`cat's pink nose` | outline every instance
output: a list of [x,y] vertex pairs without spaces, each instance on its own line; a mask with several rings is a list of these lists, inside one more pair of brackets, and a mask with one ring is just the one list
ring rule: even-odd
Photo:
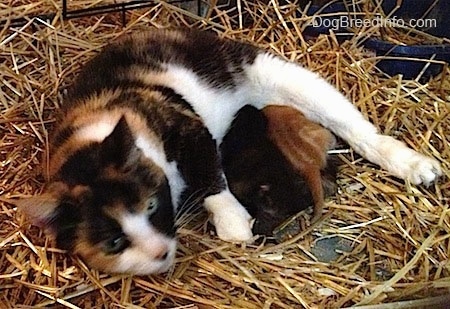
[[160,255],[156,257],[156,259],[163,260],[167,259],[168,255],[169,255],[168,251],[161,253]]
[[155,254],[154,258],[157,260],[164,260],[168,258],[169,254],[169,250],[168,248],[164,246],[165,247],[160,248],[160,250]]

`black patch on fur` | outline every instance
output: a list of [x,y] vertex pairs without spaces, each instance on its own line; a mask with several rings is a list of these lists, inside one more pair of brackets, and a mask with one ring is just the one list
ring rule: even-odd
[[70,126],[63,128],[63,129],[56,132],[57,133],[52,136],[52,141],[51,146],[55,149],[59,147],[65,143],[71,137],[74,132],[74,128],[71,126]]
[[182,106],[184,109],[189,111],[195,114],[195,112],[192,106],[185,100],[184,100],[182,96],[176,92],[171,88],[163,86],[157,85],[156,85],[149,88],[156,91],[160,93],[165,97],[168,102],[171,102],[171,104],[176,104]]
[[170,188],[167,181],[158,189],[157,199],[158,197],[158,207],[155,213],[153,213],[149,219],[152,224],[157,230],[166,235],[174,237],[175,235],[174,212],[170,192]]
[[202,198],[206,196],[216,194],[224,190],[226,186],[225,181],[222,176],[222,169],[215,141],[205,127],[190,131],[177,134],[172,134],[169,140],[167,140],[166,147],[168,153],[174,158],[183,177],[188,186],[187,190],[183,194],[182,201],[186,198]]
[[73,247],[76,236],[78,225],[82,220],[81,212],[79,208],[71,202],[66,200],[63,200],[56,210],[55,216],[49,224],[52,230],[56,232],[56,241],[58,247],[65,250],[69,250]]
[[131,154],[136,148],[134,141],[134,137],[130,129],[124,116],[122,116],[110,135],[105,138],[100,147],[101,151],[100,156],[102,160],[104,165],[111,164],[117,167],[123,167],[130,159]]
[[58,173],[58,178],[62,180],[70,186],[74,186],[78,184],[88,185],[98,177],[101,171],[102,163],[100,153],[100,143],[94,143],[83,148],[69,156],[65,163],[63,164]]
[[258,53],[258,49],[252,45],[226,40],[222,40],[215,34],[211,32],[188,29],[180,29],[179,32],[184,33],[184,40],[180,41],[166,35],[164,31],[150,33],[143,42],[131,36],[122,41],[108,45],[95,57],[85,65],[70,90],[68,97],[69,101],[65,106],[70,107],[74,101],[92,96],[106,90],[122,89],[147,86],[140,81],[132,78],[132,66],[135,65],[153,71],[163,71],[164,69],[161,64],[166,63],[176,64],[191,69],[212,86],[222,88],[226,87],[231,88],[240,81],[239,75],[242,74],[242,64],[252,64]]
[[203,79],[215,87],[222,88],[231,88],[236,85],[236,77],[242,73],[243,64],[252,64],[257,54],[257,49],[253,46],[246,44],[228,40],[221,40],[216,34],[207,31],[185,30],[188,40],[179,44],[174,44],[173,47],[177,58],[175,60],[188,68],[190,68]]
[[86,223],[89,229],[88,234],[89,240],[93,245],[100,243],[118,235],[122,234],[122,229],[120,225],[117,221],[103,213],[100,207],[86,207],[86,218],[87,216]]

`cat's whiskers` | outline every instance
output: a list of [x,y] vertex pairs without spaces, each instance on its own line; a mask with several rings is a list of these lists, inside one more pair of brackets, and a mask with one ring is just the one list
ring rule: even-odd
[[198,210],[202,208],[202,203],[203,195],[201,191],[205,190],[198,190],[192,193],[183,203],[180,207],[175,217],[175,225],[179,228],[184,227],[195,219],[196,215],[195,214]]

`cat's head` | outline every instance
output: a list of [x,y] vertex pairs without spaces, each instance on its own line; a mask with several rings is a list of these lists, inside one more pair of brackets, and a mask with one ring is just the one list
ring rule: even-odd
[[125,119],[121,118],[111,134],[101,142],[94,142],[84,146],[68,156],[41,195],[23,199],[17,202],[19,209],[26,214],[33,224],[40,226],[53,235],[59,247],[79,255],[89,266],[110,273],[150,274],[164,272],[172,265],[176,249],[176,241],[174,235],[174,210],[168,182],[162,170],[142,154],[135,144],[134,139]]

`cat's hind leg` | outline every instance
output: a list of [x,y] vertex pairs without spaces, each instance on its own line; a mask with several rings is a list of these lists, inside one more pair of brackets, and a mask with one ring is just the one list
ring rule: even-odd
[[261,108],[268,102],[277,102],[289,105],[303,112],[307,118],[321,124],[349,143],[356,151],[367,159],[379,165],[396,176],[408,180],[414,184],[423,184],[428,185],[439,177],[442,172],[438,161],[430,157],[421,154],[409,148],[403,143],[391,137],[380,134],[375,127],[357,110],[355,106],[330,84],[316,74],[296,64],[285,61],[268,53],[261,52],[256,58],[253,63],[247,66],[245,70],[252,92],[258,94],[256,107]]

